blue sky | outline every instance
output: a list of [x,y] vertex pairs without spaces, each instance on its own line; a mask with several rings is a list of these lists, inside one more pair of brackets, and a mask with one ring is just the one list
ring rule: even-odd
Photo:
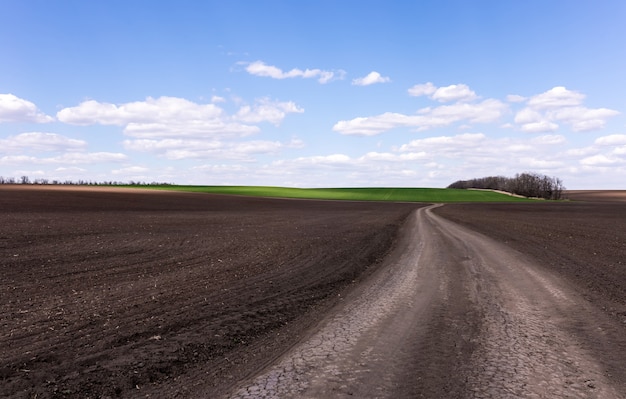
[[620,1],[362,1],[64,1],[0,0],[0,176],[55,180],[136,181],[210,185],[269,185],[306,187],[395,186],[444,187],[456,180],[529,171],[560,177],[568,189],[626,189],[626,50],[626,2]]

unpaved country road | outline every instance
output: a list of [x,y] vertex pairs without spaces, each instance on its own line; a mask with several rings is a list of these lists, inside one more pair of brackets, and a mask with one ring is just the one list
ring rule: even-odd
[[625,327],[593,307],[567,285],[510,248],[434,215],[430,207],[417,210],[404,228],[402,241],[383,267],[344,299],[342,303],[302,341],[257,375],[245,380],[227,397],[234,398],[465,398],[626,398],[625,343]]

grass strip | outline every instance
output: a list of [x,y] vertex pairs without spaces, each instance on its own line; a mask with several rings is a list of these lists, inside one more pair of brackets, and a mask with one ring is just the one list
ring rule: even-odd
[[148,186],[129,186],[127,187],[157,189],[179,191],[263,197],[334,200],[367,201],[414,202],[440,203],[463,202],[514,202],[535,201],[530,199],[514,197],[504,194],[489,191],[431,188],[298,188],[263,186],[193,186],[171,185],[152,185]]

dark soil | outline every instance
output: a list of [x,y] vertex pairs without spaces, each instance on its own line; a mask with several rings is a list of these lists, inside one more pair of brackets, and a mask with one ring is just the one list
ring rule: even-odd
[[232,382],[262,367],[289,347],[336,302],[339,294],[373,271],[391,249],[399,229],[416,204],[284,200],[169,192],[51,187],[0,187],[0,397],[132,397],[161,392],[161,396],[183,396],[198,383],[217,394],[230,387]]
[[[398,242],[402,225],[419,204],[286,200],[141,190],[43,186],[0,186],[0,397],[30,398],[189,397],[200,391],[215,397],[230,392],[234,385],[272,363],[290,347],[316,331],[317,324],[348,292],[357,292],[361,282],[386,268],[378,267]],[[449,204],[435,209],[436,213],[504,243],[536,260],[537,264],[569,281],[585,298],[614,319],[626,324],[626,206],[624,193],[568,192],[571,202],[547,202],[487,204]],[[459,337],[445,324],[435,324],[429,337]],[[439,346],[428,360],[453,349]],[[465,273],[463,258],[450,268]],[[454,370],[442,370],[438,377],[448,376]],[[437,250],[452,251],[447,245]]]

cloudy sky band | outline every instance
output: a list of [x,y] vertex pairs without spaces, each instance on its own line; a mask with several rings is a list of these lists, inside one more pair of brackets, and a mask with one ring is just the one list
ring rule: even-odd
[[172,2],[157,0],[149,10],[135,4],[113,2],[99,6],[87,3],[73,7],[24,0],[1,5],[0,14],[13,16],[0,24],[0,37],[12,37],[0,45],[0,176],[80,180],[125,180],[164,181],[183,184],[233,184],[315,186],[445,186],[453,181],[488,174],[508,175],[529,170],[561,177],[568,188],[623,188],[626,177],[626,118],[624,104],[626,55],[616,51],[626,33],[626,3],[610,0],[598,5],[558,0],[549,3],[489,1],[482,6],[454,0],[432,3],[380,2],[372,9],[323,1],[316,7],[279,1],[280,7],[270,10],[260,4],[218,3],[189,4],[172,12]]

